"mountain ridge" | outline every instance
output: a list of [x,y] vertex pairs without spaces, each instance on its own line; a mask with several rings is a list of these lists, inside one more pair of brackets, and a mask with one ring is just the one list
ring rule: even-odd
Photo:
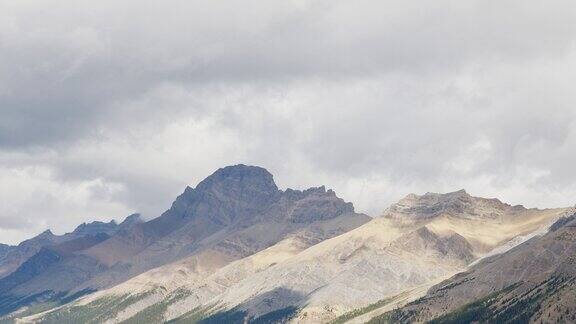
[[[132,318],[155,318],[155,321],[179,320],[198,315],[189,314],[190,309],[198,309],[208,314],[207,320],[255,319],[289,314],[293,322],[306,323],[327,322],[348,311],[400,294],[405,290],[419,291],[424,286],[466,270],[469,264],[487,252],[516,237],[539,229],[560,214],[562,210],[539,210],[507,205],[498,200],[472,197],[464,192],[408,196],[412,203],[405,209],[397,208],[353,228],[316,239],[309,241],[296,232],[262,250],[256,249],[239,254],[235,260],[227,258],[229,248],[245,240],[224,241],[227,247],[217,245],[177,262],[159,266],[110,288],[84,298],[77,307],[85,307],[109,299],[134,299],[127,308],[118,310],[115,320],[120,321]],[[323,186],[303,191],[286,190],[277,198],[273,198],[275,209],[291,199],[304,197],[303,201],[287,209],[283,219],[294,225],[292,214],[300,205],[313,204],[318,197],[334,199],[335,194]],[[335,202],[337,207],[331,209],[331,215],[341,215],[335,219],[346,219],[346,213],[354,206]],[[252,222],[241,222],[250,233],[274,232],[274,226],[261,224],[264,232],[250,232],[254,229]],[[66,317],[67,307],[51,314],[56,318]],[[264,214],[255,218],[260,221],[273,219],[264,208]],[[418,296],[410,293],[406,301]],[[135,292],[123,298],[126,291]],[[320,212],[311,212],[319,219]],[[299,215],[296,219],[310,219]],[[103,309],[99,316],[107,316]]]
[[[9,290],[10,294],[17,296],[28,296],[50,291],[72,295],[85,291],[91,291],[110,287],[153,268],[195,255],[210,255],[219,266],[250,255],[274,244],[291,233],[302,233],[311,244],[328,237],[342,233],[369,220],[368,216],[354,213],[352,204],[345,202],[323,186],[300,191],[291,189],[280,191],[269,172],[262,168],[243,165],[236,165],[218,169],[194,188],[188,186],[175,200],[166,212],[150,221],[136,224],[127,230],[119,231],[106,240],[77,252],[51,265],[31,279]],[[327,224],[338,218],[348,220],[335,223],[336,227]],[[97,226],[109,226],[99,222]],[[326,225],[327,231],[319,229]],[[79,231],[85,230],[81,224]],[[82,275],[71,275],[77,272]]]
[[443,194],[428,192],[423,195],[409,194],[396,203],[387,208],[384,212],[381,217],[401,219],[403,218],[414,221],[423,220],[436,217],[443,215],[458,215],[462,217],[473,218],[496,218],[501,217],[506,213],[511,214],[520,213],[527,210],[524,206],[520,205],[513,206],[502,202],[496,198],[484,198],[471,196],[463,189],[456,191]]
[[23,241],[16,245],[5,245],[4,252],[0,254],[0,279],[8,275],[18,268],[21,264],[38,252],[44,247],[59,244],[88,235],[96,235],[100,233],[111,235],[127,227],[142,221],[139,214],[133,214],[126,217],[121,224],[116,224],[115,220],[106,223],[101,221],[85,222],[77,226],[72,232],[68,232],[61,235],[56,235],[49,228],[41,233],[29,239]]
[[[58,323],[90,318],[111,322],[131,321],[142,322],[188,321],[192,318],[201,318],[205,321],[248,322],[274,319],[302,323],[329,322],[363,307],[368,307],[375,317],[393,302],[399,308],[422,296],[435,284],[493,259],[490,252],[523,244],[522,237],[529,239],[566,213],[569,209],[527,209],[520,205],[512,206],[499,200],[471,196],[464,190],[447,193],[409,194],[374,218],[355,212],[353,204],[338,197],[334,191],[323,186],[299,190],[278,188],[272,175],[264,168],[239,164],[218,169],[195,186],[187,186],[164,213],[143,223],[133,214],[120,224],[97,222],[87,231],[87,224],[78,226],[75,232],[85,236],[45,248],[13,277],[0,311],[21,309],[23,313],[4,316],[33,322]],[[128,224],[109,236],[92,236],[90,231]],[[39,315],[27,310],[26,305],[47,310]],[[53,237],[52,232],[44,234],[45,238]],[[563,228],[557,221],[553,227]]]

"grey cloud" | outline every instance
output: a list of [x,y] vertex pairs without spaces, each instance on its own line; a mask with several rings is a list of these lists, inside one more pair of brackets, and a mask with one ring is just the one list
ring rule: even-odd
[[[509,1],[498,5],[481,1],[462,3],[458,1],[406,3],[397,1],[377,2],[315,1],[303,3],[278,1],[263,3],[255,1],[218,3],[177,1],[169,5],[138,1],[116,2],[105,1],[89,6],[65,1],[58,4],[35,3],[29,5],[5,4],[1,51],[3,74],[0,101],[3,116],[0,139],[3,146],[40,145],[92,135],[120,117],[124,108],[115,103],[132,99],[167,82],[202,87],[209,83],[234,84],[250,82],[270,82],[314,77],[345,80],[397,72],[441,74],[456,71],[470,64],[484,64],[493,61],[514,61],[561,55],[570,48],[576,32],[569,2],[559,1],[540,6],[520,1]],[[157,117],[149,110],[127,111],[128,116]],[[128,125],[131,118],[119,118]]]
[[[359,208],[375,214],[407,191],[420,192],[472,188],[471,193],[496,195],[521,203],[524,196],[537,206],[572,202],[576,142],[574,102],[576,18],[573,1],[558,0],[539,4],[523,1],[283,1],[214,1],[156,3],[145,1],[97,1],[88,5],[69,0],[57,3],[8,1],[0,4],[0,162],[4,183],[23,183],[20,172],[31,178],[40,177],[47,188],[38,191],[60,190],[68,194],[81,185],[87,187],[67,203],[51,196],[36,209],[47,205],[49,216],[32,215],[21,205],[4,201],[0,228],[9,226],[18,217],[27,217],[47,226],[59,226],[56,219],[67,218],[67,226],[80,219],[126,216],[103,214],[140,211],[151,217],[168,207],[171,199],[188,184],[193,185],[221,165],[243,162],[266,166],[276,175],[280,186],[303,187],[325,183],[350,200],[360,199]],[[37,176],[29,168],[49,169],[49,176]],[[23,196],[35,188],[21,187]],[[538,189],[548,193],[537,199]],[[81,212],[84,206],[90,206],[91,212]],[[68,208],[78,216],[65,215]]]

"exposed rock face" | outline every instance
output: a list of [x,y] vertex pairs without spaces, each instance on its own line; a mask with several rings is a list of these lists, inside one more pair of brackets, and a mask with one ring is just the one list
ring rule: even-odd
[[384,213],[383,217],[394,218],[403,218],[413,220],[424,220],[442,215],[449,215],[467,218],[490,218],[494,219],[524,211],[526,209],[521,206],[511,206],[502,202],[497,199],[491,199],[472,197],[465,190],[460,190],[455,192],[445,194],[431,193],[427,193],[421,196],[413,194],[408,195],[397,203],[388,208]]
[[117,231],[124,230],[128,229],[136,225],[144,222],[144,221],[141,216],[142,215],[135,213],[137,214],[132,214],[126,217],[118,226],[118,227]]
[[[326,191],[323,186],[318,188],[312,188],[300,193],[298,191],[296,196],[300,196],[298,202],[289,213],[288,218],[291,222],[298,223],[308,223],[319,220],[326,220],[347,213],[354,213],[354,206],[350,203],[345,203],[340,199],[337,198],[335,193],[331,190]],[[291,192],[286,192],[287,196],[295,193],[294,190]]]
[[235,222],[246,221],[278,199],[281,194],[273,180],[272,175],[265,169],[257,167],[238,165],[220,169],[204,180],[194,189],[187,187],[183,194],[176,200],[171,209],[172,213],[181,217],[191,219],[201,217],[219,225],[230,225]]
[[393,245],[399,249],[416,254],[428,250],[438,254],[438,259],[460,260],[466,264],[470,262],[475,258],[473,248],[467,240],[458,233],[452,233],[443,237],[431,231],[425,226],[423,226],[416,230],[405,235],[394,242]]
[[103,233],[112,234],[116,231],[118,226],[114,220],[107,223],[98,221],[92,222],[88,224],[84,223],[78,226],[71,234],[79,237],[89,235],[95,235],[99,233]]

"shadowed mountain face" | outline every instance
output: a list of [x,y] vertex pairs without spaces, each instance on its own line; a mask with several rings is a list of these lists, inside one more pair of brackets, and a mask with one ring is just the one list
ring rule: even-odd
[[220,169],[204,180],[194,189],[189,187],[178,197],[169,210],[159,217],[143,225],[147,232],[151,232],[158,236],[164,235],[174,230],[182,223],[195,222],[209,222],[217,226],[226,226],[238,222],[249,220],[274,201],[279,199],[281,194],[274,182],[271,174],[263,168],[240,165]]
[[[5,313],[39,300],[49,300],[54,298],[55,292],[49,287],[31,295],[27,294],[21,295],[11,293],[14,289],[27,284],[51,272],[58,271],[66,273],[68,282],[76,279],[86,277],[86,273],[98,271],[98,265],[93,263],[84,269],[70,269],[63,266],[70,260],[76,259],[81,252],[106,240],[115,234],[128,229],[134,225],[142,222],[139,215],[135,214],[127,217],[121,224],[117,224],[113,221],[106,223],[98,221],[79,225],[74,231],[63,235],[54,235],[50,231],[46,231],[39,235],[16,246],[10,246],[1,263],[1,267],[8,272],[0,281],[0,313]],[[65,296],[56,294],[59,298]],[[58,285],[57,280],[53,285]]]
[[[219,267],[267,248],[292,234],[298,233],[302,240],[312,244],[356,227],[369,220],[368,216],[355,214],[352,205],[337,197],[334,192],[321,187],[301,191],[293,190],[279,191],[271,174],[263,168],[239,165],[220,169],[193,188],[189,187],[175,200],[170,209],[151,221],[121,228],[110,237],[94,244],[83,244],[84,248],[71,251],[63,246],[45,251],[35,260],[23,267],[19,279],[4,287],[1,293],[19,297],[31,296],[47,291],[71,294],[83,291],[106,288],[117,284],[148,270],[186,258],[196,258],[197,267]],[[81,225],[77,231],[87,233],[86,225]],[[333,222],[334,225],[324,226],[322,222]],[[107,224],[97,224],[102,228]]]
[[55,236],[50,231],[46,231],[33,238],[25,241],[24,241],[17,246],[5,246],[3,253],[0,254],[0,278],[9,274],[20,266],[25,261],[40,250],[44,246],[52,245],[60,241],[59,237]]
[[7,255],[11,250],[14,247],[4,244],[0,244],[0,260],[5,260],[5,259]]
[[4,278],[0,279],[0,291],[5,292],[24,283],[41,274],[54,265],[68,257],[72,256],[75,252],[84,250],[108,239],[110,236],[104,232],[98,232],[96,235],[88,234],[59,244],[43,247],[35,254],[18,267],[18,269]]
[[23,242],[16,246],[0,245],[0,278],[8,275],[17,269],[21,264],[34,255],[39,252],[42,248],[58,244],[87,236],[94,236],[100,234],[112,235],[125,228],[137,223],[142,222],[138,213],[127,217],[119,226],[115,221],[105,222],[96,221],[89,223],[84,223],[80,225],[72,232],[61,235],[55,235],[49,230],[45,231],[37,236]]
[[491,322],[498,323],[510,322],[525,323],[550,323],[554,322],[571,323],[576,321],[576,236],[576,214],[561,219],[551,226],[547,234],[533,238],[507,252],[485,259],[468,270],[453,277],[432,288],[425,297],[402,308],[384,315],[374,321],[412,322],[434,319],[435,323]]

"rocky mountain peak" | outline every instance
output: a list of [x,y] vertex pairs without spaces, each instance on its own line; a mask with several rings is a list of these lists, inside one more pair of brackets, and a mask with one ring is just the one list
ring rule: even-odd
[[37,236],[37,238],[44,238],[51,237],[55,236],[51,230],[49,229],[47,229]]
[[336,196],[336,193],[330,189],[326,190],[324,185],[319,187],[313,187],[302,191],[289,189],[284,192],[284,197],[293,202],[288,215],[288,219],[294,223],[309,223],[320,220],[324,220],[336,217],[343,214],[350,213],[354,213],[354,207],[352,203],[346,202],[342,199]]
[[502,202],[497,199],[489,199],[470,196],[464,189],[444,194],[429,192],[423,195],[410,194],[388,208],[384,213],[383,217],[394,218],[421,219],[427,219],[442,215],[460,216],[466,218],[496,218],[502,216],[509,211],[514,213],[525,209],[521,206],[511,206]]
[[272,174],[265,169],[260,167],[239,164],[237,165],[224,167],[217,170],[211,175],[198,184],[196,190],[216,192],[227,194],[233,193],[236,191],[243,191],[248,190],[265,194],[275,194],[278,190],[273,178]]
[[121,228],[131,227],[132,226],[139,223],[143,223],[144,221],[141,216],[141,215],[137,213],[127,216],[118,226]]
[[460,189],[460,190],[452,192],[444,193],[438,193],[428,192],[422,196],[414,195],[413,193],[413,197],[426,199],[433,200],[439,200],[437,201],[443,200],[445,201],[450,200],[454,200],[458,199],[467,200],[472,198],[464,189]]
[[281,197],[282,193],[276,185],[271,174],[264,168],[239,164],[218,169],[212,174],[200,182],[195,188],[187,187],[183,193],[176,199],[165,217],[160,220],[155,220],[154,223],[163,222],[169,225],[182,219],[190,220],[200,218],[210,220],[221,225],[228,225],[253,215],[258,211],[266,208]]
[[192,205],[201,202],[213,205],[215,204],[241,210],[244,209],[259,208],[268,204],[277,198],[281,193],[275,183],[271,174],[264,168],[239,164],[218,169],[211,175],[199,183],[195,189],[187,189],[184,194],[186,199],[191,199]]
[[95,235],[99,233],[112,233],[116,230],[118,226],[114,220],[109,222],[95,221],[88,223],[83,223],[76,227],[76,229],[71,233],[77,236],[91,235]]

